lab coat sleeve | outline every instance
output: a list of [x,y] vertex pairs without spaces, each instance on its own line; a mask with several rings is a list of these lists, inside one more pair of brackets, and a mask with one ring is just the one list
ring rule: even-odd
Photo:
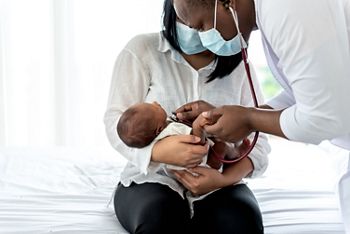
[[[317,144],[324,140],[344,135],[349,132],[350,128],[349,122],[350,116],[348,109],[350,102],[348,95],[350,85],[349,62],[349,48],[346,27],[337,15],[342,12],[334,13],[335,8],[328,5],[331,1],[312,1],[291,0],[287,1],[271,1],[262,12],[262,29],[280,61],[278,65],[285,74],[292,89],[295,100],[295,104],[283,111],[280,117],[281,128],[286,137],[292,140]],[[319,17],[309,13],[309,9],[313,9]]]
[[117,133],[116,127],[120,117],[125,110],[132,105],[138,103],[143,102],[147,94],[150,84],[150,76],[148,70],[134,52],[129,49],[137,47],[139,43],[137,37],[122,51],[118,57],[114,67],[111,84],[107,108],[104,118],[105,129],[108,138],[111,144],[117,151],[142,172],[146,174],[148,173],[148,168],[151,158],[151,153],[154,143],[151,144],[141,149],[129,147],[122,142]]
[[295,99],[288,94],[287,92],[283,91],[282,90],[279,94],[267,102],[266,105],[267,105],[276,110],[279,110],[287,108],[293,105],[295,105]]
[[[254,168],[252,173],[248,177],[254,178],[262,175],[266,171],[268,164],[268,155],[271,150],[268,140],[267,135],[263,133],[259,133],[259,137],[255,146],[251,152],[248,156],[252,162]],[[241,90],[242,90],[241,97],[241,106],[254,106],[253,100],[250,92],[250,88],[247,77],[244,71],[243,84]],[[258,104],[264,103],[264,99],[262,93],[258,80],[257,80],[255,71],[252,66],[250,66],[251,74],[255,91],[257,96]],[[253,133],[248,137],[252,143],[255,133]]]

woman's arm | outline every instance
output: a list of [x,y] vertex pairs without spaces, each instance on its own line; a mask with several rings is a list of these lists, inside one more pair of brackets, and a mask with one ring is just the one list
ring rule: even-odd
[[108,138],[111,144],[116,150],[118,152],[130,162],[141,170],[145,175],[148,171],[147,169],[150,162],[152,148],[147,146],[147,147],[140,149],[129,147],[122,142],[117,133],[116,128],[120,117],[127,108],[137,103],[143,102],[149,88],[150,80],[148,69],[138,56],[134,48],[141,43],[140,42],[139,38],[133,38],[119,55],[116,61],[113,72],[109,95],[107,107],[104,118],[105,129]]
[[253,169],[253,165],[249,158],[245,158],[240,161],[236,163],[232,164],[228,167],[221,173],[215,169],[204,167],[196,167],[187,171],[173,171],[178,181],[182,183],[193,195],[197,196],[202,195],[207,193],[227,186],[232,185],[240,181],[245,177],[251,173]]
[[111,85],[107,109],[104,120],[105,125],[108,138],[114,148],[131,163],[140,169],[140,171],[146,174],[151,171],[158,169],[157,165],[152,166],[152,162],[168,163],[188,167],[192,167],[199,164],[202,157],[207,153],[207,146],[193,145],[198,142],[191,136],[174,136],[157,142],[153,142],[149,145],[141,149],[128,147],[122,142],[117,133],[116,128],[117,124],[122,113],[129,107],[134,104],[144,102],[148,94],[152,79],[147,57],[151,48],[146,44],[150,41],[146,35],[140,35],[131,40],[119,55],[114,68]]
[[201,163],[203,158],[208,152],[208,144],[203,145],[199,144],[201,139],[193,135],[176,135],[174,136],[170,136],[163,139],[154,144],[152,151],[152,161],[162,163],[184,167],[189,168],[195,167]]

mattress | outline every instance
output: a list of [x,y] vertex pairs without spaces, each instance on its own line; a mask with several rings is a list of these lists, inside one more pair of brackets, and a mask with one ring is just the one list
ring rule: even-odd
[[[106,233],[127,234],[116,218],[113,209],[113,205],[108,206],[113,191],[119,180],[120,173],[125,164],[123,158],[111,149],[83,149],[55,147],[51,148],[0,148],[0,233],[36,233]],[[325,149],[273,139],[272,144],[273,150],[270,157],[270,165],[264,176],[258,179],[247,180],[248,185],[254,192],[259,202],[263,214],[265,233],[288,233],[292,234],[313,233],[321,234],[344,233],[341,220],[338,214],[337,200],[335,194],[336,179],[340,176],[345,157],[341,151]]]

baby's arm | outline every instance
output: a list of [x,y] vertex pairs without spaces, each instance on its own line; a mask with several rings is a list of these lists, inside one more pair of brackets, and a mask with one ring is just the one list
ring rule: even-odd
[[191,134],[197,136],[201,138],[200,144],[204,145],[206,142],[206,135],[203,127],[206,123],[206,119],[205,119],[200,115],[193,121],[192,126],[192,130]]
[[[224,158],[227,153],[228,146],[227,146],[225,142],[218,141],[214,141],[215,144],[211,147],[208,154],[207,163],[210,167],[216,169],[220,169],[222,165],[222,163],[217,157],[223,158]],[[206,135],[203,127],[206,123],[204,118],[199,115],[194,121],[192,125],[192,134],[201,138],[201,140],[200,144],[205,144],[206,142]],[[215,158],[214,154],[218,155]]]

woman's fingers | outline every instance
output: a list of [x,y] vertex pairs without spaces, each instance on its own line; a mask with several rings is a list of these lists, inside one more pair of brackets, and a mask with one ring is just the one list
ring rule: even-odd
[[223,107],[218,107],[220,108],[217,108],[204,112],[201,114],[207,121],[207,122],[211,124],[211,125],[216,123],[220,118],[223,114],[224,112]]
[[186,168],[191,169],[196,167],[201,163],[199,162],[195,162],[197,163],[189,164],[187,165]]
[[179,172],[181,171],[174,171],[174,174],[179,182],[190,191],[191,191],[192,187],[190,182],[186,179],[184,177],[183,171]]
[[191,146],[191,151],[190,153],[194,155],[197,155],[203,157],[204,154],[208,153],[209,148],[209,144],[207,143],[204,145],[195,145]]
[[209,147],[208,143],[204,145],[198,145],[199,142],[200,144],[201,138],[193,135],[178,135],[179,141],[183,143],[192,144],[189,149],[191,154],[196,155],[200,155],[202,156],[208,152]]
[[185,170],[181,170],[183,171],[175,171],[175,175],[176,175],[178,179],[181,179],[181,181],[185,182],[188,186],[192,188],[193,186],[194,180],[198,178],[199,175],[195,175]]
[[199,176],[201,176],[205,175],[208,170],[208,168],[206,167],[199,166],[194,168],[193,168],[189,171],[196,174]]
[[193,135],[179,135],[174,137],[177,137],[180,142],[185,143],[194,144],[198,144],[201,140],[201,138]]

